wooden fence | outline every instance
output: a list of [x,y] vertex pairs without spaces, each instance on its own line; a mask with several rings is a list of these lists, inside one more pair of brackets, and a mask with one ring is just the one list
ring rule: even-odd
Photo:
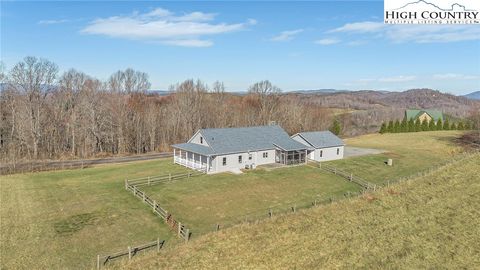
[[183,239],[187,242],[190,238],[191,234],[190,229],[183,224],[172,216],[172,214],[162,207],[154,200],[148,196],[145,192],[139,189],[139,187],[144,186],[148,186],[156,184],[168,182],[176,180],[188,178],[205,174],[200,172],[188,172],[190,173],[178,174],[171,175],[173,174],[166,175],[146,177],[128,180],[125,180],[125,188],[127,191],[131,191],[134,196],[140,199],[144,203],[151,207],[153,212],[157,215],[175,232],[177,236]]
[[105,265],[109,262],[113,260],[128,256],[128,259],[130,259],[134,256],[139,252],[144,251],[155,248],[158,253],[163,246],[164,246],[165,242],[165,240],[160,240],[158,237],[157,240],[141,245],[133,247],[128,246],[126,250],[121,251],[110,254],[105,256],[97,255],[96,264],[96,269],[99,269]]
[[309,164],[314,164],[319,168],[329,172],[333,173],[342,177],[348,180],[361,186],[366,189],[370,190],[374,190],[378,187],[376,185],[367,181],[360,177],[353,175],[353,173],[346,172],[335,167],[325,164],[323,164],[319,162],[309,162]]

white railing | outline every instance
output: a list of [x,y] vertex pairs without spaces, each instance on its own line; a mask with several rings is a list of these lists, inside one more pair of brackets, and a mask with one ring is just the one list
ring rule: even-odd
[[195,170],[199,170],[206,171],[207,167],[205,163],[199,163],[192,160],[185,159],[178,156],[175,156],[174,158],[174,162],[177,164],[179,164]]

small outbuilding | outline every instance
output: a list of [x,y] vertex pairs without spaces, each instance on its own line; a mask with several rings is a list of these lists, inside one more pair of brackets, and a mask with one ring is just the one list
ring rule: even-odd
[[342,159],[344,155],[344,148],[345,144],[340,138],[329,131],[315,131],[311,132],[303,132],[295,134],[290,138],[301,143],[311,149],[308,154],[308,159],[319,161],[326,161],[333,160]]

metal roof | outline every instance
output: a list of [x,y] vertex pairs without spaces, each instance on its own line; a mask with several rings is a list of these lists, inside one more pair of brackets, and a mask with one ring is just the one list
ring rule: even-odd
[[[202,148],[193,148],[197,146],[189,146],[192,152],[201,153],[196,151],[202,150],[202,154],[206,154],[209,148],[212,152],[208,155],[214,155],[234,153],[266,150],[279,148],[285,151],[304,150],[308,148],[306,146],[290,138],[288,134],[278,125],[273,125],[269,126],[262,126],[231,128],[221,128],[201,129],[199,132],[203,138],[210,147],[198,145]],[[186,144],[180,144],[180,146],[185,147],[195,143],[188,143]],[[181,148],[178,145],[173,145],[173,147]]]
[[338,137],[331,132],[329,131],[315,131],[313,132],[302,132],[297,134],[295,134],[300,136],[315,148],[323,148],[327,147],[342,146],[346,144]]
[[428,109],[420,109],[422,110],[414,109],[409,109],[407,110],[406,111],[406,116],[407,120],[409,120],[413,118],[415,120],[421,115],[424,113],[426,113],[436,121],[437,121],[440,119],[444,120],[443,119],[443,114],[441,111]]
[[172,145],[172,147],[183,150],[196,153],[203,155],[208,156],[215,154],[211,148],[209,147],[198,144],[192,143],[181,143],[183,144],[178,144]]

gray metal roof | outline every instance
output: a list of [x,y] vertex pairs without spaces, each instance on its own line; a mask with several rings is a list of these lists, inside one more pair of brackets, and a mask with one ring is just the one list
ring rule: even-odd
[[198,144],[192,143],[181,143],[183,144],[178,144],[172,145],[172,147],[183,150],[196,153],[203,155],[208,156],[215,154],[211,148],[209,147]]
[[321,148],[339,146],[345,145],[345,143],[338,137],[331,132],[329,131],[316,131],[312,132],[302,132],[297,134],[299,135],[309,143],[316,148]]
[[[201,146],[205,154],[206,152],[205,148],[213,150],[210,155],[214,155],[264,150],[280,148],[285,151],[304,150],[308,148],[306,146],[290,138],[288,134],[278,125],[273,125],[271,126],[261,126],[232,128],[223,128],[201,129],[199,132],[210,147]],[[176,148],[178,145],[174,145]],[[199,153],[195,151],[191,150],[194,152]]]

